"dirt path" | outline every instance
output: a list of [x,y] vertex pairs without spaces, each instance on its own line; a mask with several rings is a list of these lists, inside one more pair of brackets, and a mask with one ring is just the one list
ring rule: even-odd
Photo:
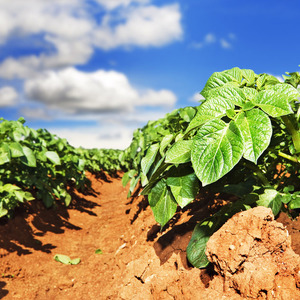
[[[53,299],[57,300],[104,299],[241,299],[238,294],[223,293],[222,278],[212,281],[213,270],[200,270],[193,268],[187,263],[185,250],[191,236],[192,230],[197,221],[209,213],[209,206],[206,200],[202,205],[192,205],[182,214],[177,214],[172,221],[174,225],[166,229],[164,233],[160,233],[151,211],[144,197],[135,197],[128,200],[126,196],[128,189],[122,187],[120,178],[97,178],[90,176],[93,192],[87,195],[76,193],[73,200],[73,206],[67,210],[59,206],[55,209],[47,210],[39,202],[34,202],[17,211],[15,218],[6,223],[0,224],[0,299]],[[79,257],[82,261],[77,265],[64,265],[53,260],[54,254],[63,254],[73,258]],[[290,231],[299,236],[299,225],[290,225]],[[96,254],[95,249],[101,249],[103,254]]]

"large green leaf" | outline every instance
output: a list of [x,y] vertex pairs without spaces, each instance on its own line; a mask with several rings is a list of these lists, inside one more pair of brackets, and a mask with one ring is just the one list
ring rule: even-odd
[[220,98],[209,99],[211,100],[206,101],[198,108],[198,112],[194,118],[193,118],[185,132],[188,132],[193,129],[200,126],[206,122],[213,119],[218,118],[220,118],[226,115],[226,111],[232,109],[234,109],[234,103],[227,99],[222,97],[218,97]]
[[221,72],[216,72],[211,75],[206,84],[204,88],[201,92],[201,96],[202,94],[205,98],[209,98],[209,93],[214,89],[216,89],[230,82],[237,83],[238,86],[242,79],[242,71],[238,68],[234,68],[232,69]]
[[167,179],[167,184],[171,189],[173,195],[176,201],[179,205],[182,208],[194,200],[196,196],[199,189],[199,181],[193,170],[190,168],[176,168],[169,176]]
[[217,119],[216,120],[212,120],[202,126],[195,137],[192,149],[191,158],[192,164],[197,176],[201,181],[203,186],[215,182],[231,170],[240,160],[244,151],[243,139],[240,130],[233,120],[228,124],[221,120]]
[[162,227],[173,217],[175,213],[177,208],[177,204],[173,197],[171,192],[167,186],[166,181],[167,180],[163,179],[157,182],[157,183],[152,189],[149,195],[148,196],[149,204],[153,212],[155,219]]
[[159,143],[154,143],[156,144],[152,144],[147,151],[146,155],[141,161],[141,166],[142,172],[146,175],[148,172],[150,168],[154,161],[160,146]]
[[266,90],[260,91],[256,98],[252,101],[268,114],[273,117],[278,117],[293,113],[293,111],[289,103],[289,102],[297,100],[300,95],[297,89],[288,84],[277,84]]
[[244,141],[244,150],[243,157],[255,163],[262,153],[269,145],[272,134],[272,127],[271,122],[268,116],[264,112],[259,109],[251,109],[253,110],[246,111],[239,114],[236,120],[236,123],[240,130],[242,134]]
[[238,87],[233,85],[230,83],[213,90],[209,93],[207,100],[212,99],[224,99],[224,100],[239,106],[242,106],[246,99],[242,89]]
[[166,153],[166,158],[165,162],[168,163],[178,164],[183,163],[189,162],[191,159],[191,149],[193,142],[192,140],[180,140],[174,144]]

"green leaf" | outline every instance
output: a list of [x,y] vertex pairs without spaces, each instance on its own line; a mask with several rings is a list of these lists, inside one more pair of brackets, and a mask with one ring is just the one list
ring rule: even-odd
[[256,182],[254,178],[251,177],[245,181],[242,181],[237,184],[229,184],[225,185],[222,189],[222,192],[235,195],[239,197],[242,197],[249,194],[253,191],[254,187],[254,186]]
[[264,112],[259,109],[254,109],[240,113],[235,121],[240,130],[244,140],[244,150],[243,157],[248,160],[257,163],[257,160],[265,149],[268,147],[272,134],[272,125],[270,120],[268,116]]
[[100,249],[96,249],[95,252],[95,254],[103,254],[102,250]]
[[168,163],[178,164],[183,163],[189,162],[191,159],[191,149],[193,142],[192,140],[180,140],[174,144],[166,153],[166,158],[165,162]]
[[72,199],[72,198],[70,194],[66,192],[65,195],[64,202],[67,208],[70,204]]
[[3,205],[2,201],[1,203],[0,201],[0,218],[8,214],[8,210],[2,207]]
[[184,109],[179,112],[180,116],[184,121],[189,122],[192,120],[195,115],[196,111],[193,107],[185,107]]
[[167,147],[172,141],[174,137],[173,134],[168,135],[164,136],[162,140],[161,139],[160,147],[159,151],[160,151],[161,156],[164,156],[164,152]]
[[77,258],[70,260],[70,262],[71,265],[76,265],[80,263],[81,259],[80,258]]
[[209,93],[209,97],[207,97],[207,100],[214,99],[223,99],[235,105],[242,106],[246,99],[242,89],[231,84],[226,84],[215,90],[213,90]]
[[[254,88],[244,87],[243,90],[243,92],[247,100],[253,101],[258,94],[258,91]],[[246,103],[248,103],[247,101]]]
[[230,109],[234,109],[234,103],[224,98],[215,98],[204,102],[198,109],[198,112],[191,122],[186,130],[186,132],[188,132],[193,129],[200,126],[206,122],[213,119],[220,118],[226,115],[226,111]]
[[58,254],[57,253],[54,257],[54,260],[61,263],[68,265],[70,264],[71,265],[76,265],[80,263],[80,258],[76,258],[71,260],[69,256]]
[[58,152],[52,151],[47,151],[45,154],[45,155],[50,161],[52,163],[55,165],[61,165],[60,159],[57,153]]
[[202,95],[206,98],[208,98],[211,91],[231,82],[236,83],[240,83],[242,79],[242,71],[238,68],[232,68],[234,69],[224,71],[222,72],[216,72],[211,75],[206,84],[204,88],[201,92],[201,96]]
[[191,239],[187,248],[187,257],[191,264],[198,268],[204,268],[209,263],[205,254],[206,246],[207,242],[212,234],[216,231],[229,219],[238,212],[246,210],[252,207],[249,205],[252,204],[254,200],[248,200],[242,199],[235,202],[230,203],[223,207],[216,213],[211,217],[208,218],[201,223],[196,225]]
[[247,69],[242,69],[242,75],[245,80],[246,81],[248,86],[254,85],[255,83],[255,74],[253,70]]
[[194,267],[198,268],[202,268],[206,267],[209,263],[205,253],[206,247],[206,245],[210,237],[215,231],[216,230],[214,222],[210,220],[208,220],[201,223],[202,224],[197,224],[195,228],[194,229],[192,236],[187,248],[187,257],[189,261]]
[[126,186],[132,177],[136,174],[136,170],[131,170],[127,172],[123,175],[122,179],[122,183],[123,187],[127,187]]
[[24,164],[30,167],[36,167],[36,159],[34,153],[31,149],[26,146],[22,146],[23,150],[25,156],[20,158],[23,164]]
[[179,205],[182,208],[194,200],[199,190],[199,181],[192,168],[177,168],[167,177],[167,184],[171,189],[173,195],[176,201]]
[[54,260],[58,262],[60,262],[64,264],[70,264],[70,260],[71,260],[69,256],[58,254],[57,253],[54,257]]
[[278,117],[293,113],[293,111],[289,103],[290,102],[298,99],[300,95],[298,91],[294,88],[288,84],[278,84],[266,90],[261,91],[252,102],[258,106],[268,114],[273,117]]
[[162,227],[173,217],[175,213],[177,208],[177,204],[168,188],[166,184],[166,180],[162,179],[153,187],[149,195],[148,196],[149,204],[153,212],[155,219],[161,226]]
[[292,199],[289,203],[288,207],[290,208],[288,209],[299,209],[300,207],[300,195],[294,195],[293,194]]
[[263,194],[259,195],[259,200],[256,202],[258,206],[263,206],[271,208],[274,215],[275,216],[279,213],[282,205],[281,198],[281,196],[276,190],[272,189],[265,189]]
[[259,74],[259,76],[256,81],[256,85],[258,90],[262,90],[261,89],[265,82],[268,75],[266,74]]
[[48,193],[50,192],[44,191],[41,192],[41,197],[44,204],[46,208],[50,208],[53,205],[54,201],[53,196]]
[[11,152],[11,156],[15,158],[24,156],[24,154],[22,146],[17,142],[13,142],[9,144],[9,148]]
[[2,165],[6,163],[10,162],[11,155],[10,150],[7,144],[3,144],[0,148],[0,165]]
[[154,143],[156,144],[152,144],[147,151],[146,156],[142,158],[141,163],[141,167],[142,171],[146,176],[150,168],[154,161],[159,149],[159,143]]
[[233,120],[228,124],[219,119],[210,121],[201,127],[194,140],[191,155],[192,164],[197,176],[201,181],[203,186],[212,183],[216,181],[226,174],[238,163],[242,156],[244,150],[243,139],[240,130]]

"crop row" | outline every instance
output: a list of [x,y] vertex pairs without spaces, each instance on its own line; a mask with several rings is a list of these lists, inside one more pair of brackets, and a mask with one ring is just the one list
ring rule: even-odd
[[300,144],[299,119],[300,119],[299,92],[300,75],[296,72],[284,76],[285,82],[280,82],[276,77],[266,74],[255,74],[253,70],[235,68],[221,72],[215,72],[208,80],[201,94],[204,98],[199,106],[179,109],[154,122],[150,122],[143,128],[136,131],[131,145],[128,150],[136,154],[134,168],[128,171],[123,178],[124,186],[130,180],[130,193],[141,182],[143,195],[147,195],[156,220],[163,228],[177,211],[178,207],[182,208],[192,202],[199,191],[207,189],[215,193],[222,192],[235,195],[236,201],[225,206],[214,215],[198,224],[195,229],[187,250],[188,259],[195,267],[205,267],[208,262],[205,255],[206,243],[211,235],[215,231],[230,217],[236,212],[260,205],[272,208],[275,216],[282,210],[291,214],[300,207],[300,189],[299,178]]
[[5,216],[11,216],[15,207],[20,203],[31,200],[36,199],[42,200],[45,206],[48,208],[55,204],[55,200],[61,200],[67,207],[70,203],[71,197],[68,191],[68,187],[72,186],[79,190],[85,189],[89,183],[85,175],[85,170],[95,174],[102,171],[115,172],[121,169],[125,170],[129,167],[127,161],[119,158],[124,154],[121,150],[95,149],[88,150],[81,148],[74,148],[64,139],[62,139],[44,129],[35,130],[24,125],[25,121],[22,117],[17,121],[9,121],[2,118],[0,124],[0,217]]

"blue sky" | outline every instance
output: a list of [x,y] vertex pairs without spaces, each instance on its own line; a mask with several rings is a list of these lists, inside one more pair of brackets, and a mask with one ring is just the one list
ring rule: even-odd
[[287,1],[178,0],[25,0],[0,0],[0,101],[1,117],[14,121],[22,116],[27,120],[26,125],[35,128],[45,128],[59,136],[67,138],[72,145],[90,148],[125,148],[130,144],[133,130],[146,124],[148,120],[155,120],[176,108],[198,104],[196,94],[200,92],[209,76],[214,72],[236,67],[253,69],[257,73],[269,73],[278,77],[287,72],[299,71],[300,57],[299,53],[300,41],[299,37],[300,1],[296,0]]

